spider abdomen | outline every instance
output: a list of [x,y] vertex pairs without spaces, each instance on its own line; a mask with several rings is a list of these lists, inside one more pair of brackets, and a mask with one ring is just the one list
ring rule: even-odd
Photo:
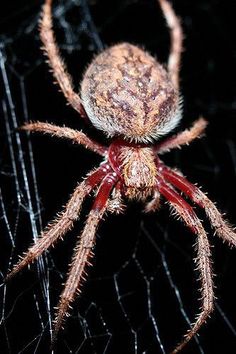
[[81,86],[81,96],[84,107],[87,114],[92,123],[98,128],[106,132],[108,136],[120,135],[131,140],[140,141],[146,141],[166,133],[176,125],[180,117],[179,111],[179,100],[178,93],[175,89],[165,69],[153,57],[136,46],[127,43],[123,43],[110,47],[97,56],[92,62],[85,73]]

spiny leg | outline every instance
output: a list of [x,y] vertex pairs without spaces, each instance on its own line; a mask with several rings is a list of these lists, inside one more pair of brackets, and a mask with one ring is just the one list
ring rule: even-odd
[[91,210],[89,214],[83,231],[76,246],[72,262],[64,289],[61,295],[56,315],[53,336],[53,345],[56,340],[58,332],[60,329],[69,308],[70,303],[74,300],[76,292],[81,293],[81,284],[85,278],[85,266],[90,264],[90,259],[93,255],[93,249],[95,242],[95,233],[100,220],[101,220],[104,213],[107,208],[108,199],[112,189],[117,181],[117,176],[113,173],[111,173],[106,176],[101,184],[97,195]]
[[107,205],[107,211],[109,211],[111,213],[119,214],[124,212],[126,206],[125,206],[123,202],[122,189],[122,185],[121,181],[118,181],[112,191],[112,193]]
[[183,131],[176,135],[170,137],[165,140],[154,147],[156,153],[161,154],[168,152],[173,149],[175,148],[179,148],[183,145],[187,145],[195,139],[198,138],[202,137],[207,125],[208,124],[206,120],[202,118],[199,118],[198,120],[194,122],[192,127]]
[[146,213],[153,212],[157,211],[160,207],[160,193],[156,190],[153,195],[151,200],[146,204],[144,210]]
[[85,135],[83,132],[79,131],[66,127],[62,127],[47,123],[41,122],[31,122],[20,127],[21,130],[24,130],[32,132],[39,132],[53,136],[59,137],[60,138],[69,139],[73,141],[73,143],[80,144],[93,151],[103,156],[107,153],[107,148],[94,141]]
[[44,6],[43,4],[43,9],[40,30],[40,36],[42,41],[44,45],[45,52],[47,55],[49,61],[49,65],[51,66],[53,74],[63,93],[68,102],[72,105],[72,107],[76,110],[84,117],[86,116],[85,112],[82,105],[81,100],[78,94],[74,92],[71,78],[69,74],[67,73],[65,65],[59,54],[59,50],[56,43],[52,28],[52,10],[51,8],[52,4],[52,0],[46,0]]
[[236,247],[236,234],[232,226],[228,222],[224,220],[221,214],[211,200],[196,186],[187,181],[184,177],[178,174],[174,171],[164,166],[162,173],[163,177],[187,195],[199,206],[204,209],[212,225],[215,229],[217,234],[223,241],[227,241],[230,245]]
[[196,244],[197,252],[196,262],[198,271],[200,272],[202,308],[190,330],[187,332],[182,341],[170,354],[174,354],[180,351],[193,337],[199,330],[213,310],[214,294],[213,287],[213,277],[211,263],[211,252],[210,247],[206,233],[199,219],[189,204],[177,193],[170,187],[162,181],[158,187],[160,192],[169,202],[176,212],[185,222],[188,227],[198,236]]
[[181,56],[182,50],[183,34],[181,24],[179,19],[175,13],[170,3],[166,0],[159,0],[159,2],[166,20],[168,26],[170,30],[171,40],[171,48],[168,63],[168,70],[170,74],[171,79],[174,85],[177,90],[179,89],[179,76]]
[[40,237],[34,245],[29,248],[29,249],[20,261],[15,265],[11,271],[6,277],[6,281],[7,281],[23,268],[32,262],[37,258],[60,238],[62,238],[67,231],[72,227],[79,215],[81,206],[84,199],[89,193],[102,179],[109,171],[107,165],[105,165],[100,167],[89,175],[83,182],[79,184],[73,193],[64,210],[61,214],[59,214],[58,218],[48,225],[45,231],[43,231]]

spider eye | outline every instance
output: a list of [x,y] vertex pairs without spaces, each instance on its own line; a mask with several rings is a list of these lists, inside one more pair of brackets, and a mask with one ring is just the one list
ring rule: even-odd
[[103,131],[109,136],[121,135],[127,139],[139,142],[143,142],[151,140],[165,134],[176,126],[181,117],[178,92],[175,89],[166,71],[152,56],[135,46],[125,43],[111,47],[104,51],[93,60],[85,73],[81,88],[81,96],[84,107],[87,114],[94,126]]

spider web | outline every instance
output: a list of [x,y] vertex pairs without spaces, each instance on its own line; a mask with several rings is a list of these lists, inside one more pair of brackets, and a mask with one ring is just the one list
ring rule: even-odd
[[[57,353],[167,353],[176,343],[189,326],[199,308],[198,284],[194,267],[192,246],[196,239],[183,225],[170,217],[168,208],[164,205],[156,215],[145,215],[141,210],[143,205],[132,203],[123,216],[108,216],[99,228],[94,263],[80,298],[74,304],[71,316],[59,338]],[[0,273],[2,279],[29,244],[36,241],[40,231],[62,206],[77,183],[93,166],[99,164],[99,158],[79,147],[42,136],[27,136],[17,131],[17,127],[29,120],[49,121],[56,124],[82,128],[99,141],[104,142],[103,136],[82,122],[54,86],[41,52],[38,34],[39,1],[9,5],[0,21],[2,30],[0,40],[1,101],[0,134]],[[228,218],[235,222],[235,181],[236,171],[235,118],[236,111],[235,91],[232,83],[236,79],[235,60],[235,41],[232,36],[233,30],[233,19],[230,8],[225,8],[222,1],[200,1],[195,4],[182,0],[173,4],[182,18],[186,37],[182,73],[182,91],[185,98],[184,117],[181,129],[188,126],[202,113],[210,122],[207,138],[165,157],[166,162],[181,169],[190,180],[199,182],[223,211],[227,211]],[[167,59],[169,40],[165,24],[155,1],[131,0],[114,1],[96,0],[55,1],[54,8],[55,31],[61,51],[77,87],[87,64],[95,54],[105,46],[124,40],[134,43],[141,43],[162,61]],[[86,201],[82,214],[81,220],[62,242],[45,254],[28,270],[24,270],[8,283],[1,286],[1,312],[0,333],[1,353],[51,353],[50,340],[53,315],[66,274],[76,237],[81,230],[90,206]],[[223,342],[225,354],[236,351],[235,290],[233,286],[235,279],[235,250],[230,250],[213,236],[203,213],[199,212],[209,232],[210,241],[215,245],[213,252],[216,289],[216,311],[200,334],[188,347],[188,353],[215,353]]]

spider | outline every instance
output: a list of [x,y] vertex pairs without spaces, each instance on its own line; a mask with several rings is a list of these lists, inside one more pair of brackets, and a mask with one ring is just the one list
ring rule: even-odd
[[76,294],[80,294],[82,285],[86,275],[86,266],[91,265],[95,243],[96,230],[106,211],[118,213],[123,211],[124,200],[135,199],[146,203],[145,210],[149,212],[158,210],[161,196],[166,199],[174,212],[179,216],[196,236],[196,258],[197,268],[200,274],[201,310],[191,328],[171,353],[178,353],[199,330],[213,310],[214,299],[211,251],[206,233],[200,220],[191,206],[179,193],[182,193],[198,206],[204,209],[217,235],[232,246],[236,246],[236,235],[232,227],[224,220],[214,204],[197,186],[190,183],[176,170],[166,166],[159,158],[162,154],[189,143],[203,134],[207,124],[203,118],[198,119],[191,128],[157,143],[155,141],[175,128],[181,119],[181,100],[179,92],[179,73],[182,48],[183,34],[180,22],[168,0],[158,0],[170,31],[171,41],[170,53],[166,69],[149,54],[136,46],[126,43],[121,43],[108,48],[95,57],[85,72],[81,85],[80,95],[73,90],[72,81],[60,56],[52,28],[52,0],[46,0],[43,7],[40,31],[40,35],[48,61],[57,82],[68,103],[84,118],[88,119],[94,126],[104,132],[111,140],[110,145],[106,147],[92,140],[81,131],[41,122],[32,122],[21,127],[25,131],[45,133],[56,137],[68,139],[98,154],[103,158],[103,162],[94,170],[77,186],[61,214],[44,230],[36,243],[32,245],[7,276],[7,280],[32,262],[70,230],[79,216],[82,203],[92,190],[96,189],[96,195],[84,228],[78,240],[66,282],[57,307],[54,324],[53,341],[55,340]]

